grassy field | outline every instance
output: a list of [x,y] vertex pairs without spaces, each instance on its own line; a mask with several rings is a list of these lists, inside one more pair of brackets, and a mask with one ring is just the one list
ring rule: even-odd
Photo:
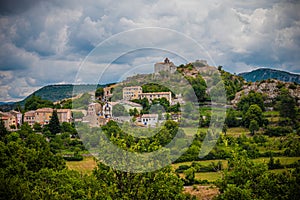
[[[93,172],[91,171],[96,167],[96,163],[93,157],[84,157],[83,161],[68,161],[66,166],[70,169],[89,174]],[[201,172],[195,174],[195,178],[199,180],[208,180],[209,182],[213,182],[222,177],[222,172]],[[258,146],[259,152],[270,151],[284,151],[280,150],[271,147],[275,146],[276,148],[280,142],[280,138],[268,138],[267,147],[262,146]],[[243,134],[249,136],[249,130],[241,127],[231,128],[227,129],[227,134],[232,136],[237,137]],[[275,162],[279,158],[281,165],[287,165],[295,162],[300,160],[300,157],[286,157],[280,156],[282,157],[274,157]],[[202,132],[206,133],[208,128],[201,128],[185,127],[183,129],[186,134],[191,137],[198,132]],[[222,162],[224,168],[228,167],[228,160],[206,160],[202,161],[193,161],[200,164],[204,166],[209,166],[213,161],[215,164],[220,161]],[[268,157],[253,159],[254,163],[263,163],[267,164],[271,158]],[[175,171],[180,165],[186,165],[190,166],[193,162],[183,162],[181,163],[176,163],[171,165]],[[288,169],[279,169],[277,170],[271,170],[272,172],[276,172],[278,173]],[[276,113],[266,113],[267,116],[276,115]],[[180,176],[182,177],[185,175],[181,172]]]
[[[227,164],[228,164],[227,160],[205,160],[201,161],[192,161],[198,163],[204,166],[207,166],[213,162],[216,163],[220,161],[222,162],[224,168],[227,168]],[[172,164],[172,166],[175,170],[176,169],[181,165],[188,165],[188,166],[192,164],[192,162],[184,162],[180,163]]]
[[279,111],[266,111],[262,113],[264,114],[263,115],[266,117],[278,117],[279,115]]
[[243,134],[247,135],[248,134],[250,133],[248,129],[247,128],[239,127],[236,127],[232,128],[228,128],[227,132],[226,134],[228,135],[237,137],[242,135]]
[[208,180],[209,182],[213,182],[222,177],[222,173],[220,172],[202,172],[198,173],[195,173],[195,178],[199,180]]
[[[91,174],[93,169],[96,167],[96,163],[93,157],[83,157],[85,158],[81,161],[67,161],[66,163],[68,168],[72,170],[75,170],[81,173],[87,174]],[[199,180],[208,180],[209,182],[213,182],[222,177],[222,172],[201,172],[199,173],[195,173],[195,178]],[[285,165],[293,163],[296,161],[300,160],[300,157],[274,157],[275,160],[279,159],[281,164]],[[228,160],[207,160],[203,161],[194,161],[204,166],[208,166],[211,162],[217,163],[219,161],[223,162],[222,163],[224,168],[227,168],[228,164]],[[254,159],[252,160],[256,163],[263,163],[267,164],[269,161],[269,157],[264,157],[266,158],[261,158]],[[188,166],[192,164],[192,162],[184,162],[180,163],[172,164],[173,170],[177,169],[180,165],[188,165]],[[276,173],[278,173],[282,172],[288,169],[277,169],[275,170],[269,170]],[[183,173],[178,174],[182,177],[184,177]]]
[[66,164],[68,168],[68,169],[75,170],[81,173],[84,173],[91,174],[93,169],[96,167],[96,163],[94,159],[94,157],[83,157],[85,158],[81,161],[67,161]]
[[199,131],[202,132],[206,133],[208,129],[209,128],[199,128],[189,127],[186,127],[182,128],[187,136],[192,136],[199,132]]
[[[247,128],[239,127],[235,127],[233,128],[228,128],[227,132],[226,134],[228,135],[237,137],[243,134],[248,135],[246,134],[250,134],[249,130]],[[184,127],[183,129],[186,134],[186,135],[191,136],[192,136],[198,132],[196,131],[200,132],[198,131],[206,133],[208,129],[209,128],[200,128],[188,127]]]
[[[300,160],[300,157],[285,157],[281,156],[283,157],[273,157],[275,161],[276,160],[279,159],[281,164],[284,165],[291,164],[299,160]],[[268,163],[270,159],[269,157],[264,157],[266,158],[261,158],[253,159],[254,162],[259,163],[266,163],[266,164]]]

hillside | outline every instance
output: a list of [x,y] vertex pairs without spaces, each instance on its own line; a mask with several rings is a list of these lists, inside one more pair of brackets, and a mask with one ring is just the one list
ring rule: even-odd
[[58,101],[75,96],[76,96],[83,93],[94,91],[99,87],[104,87],[107,85],[86,84],[88,85],[77,85],[68,84],[64,85],[51,85],[45,86],[34,92],[23,100],[22,101],[13,103],[14,102],[0,104],[0,110],[5,110],[3,111],[14,109],[18,104],[23,106],[26,100],[27,99],[33,95],[39,96],[43,99],[53,101],[53,102]]
[[238,75],[241,76],[247,81],[251,81],[252,82],[270,79],[275,79],[286,82],[293,82],[300,83],[300,75],[296,74],[294,74],[284,71],[266,68],[259,68],[261,69],[252,70],[254,71],[241,73]]
[[[96,85],[92,84],[86,85],[73,85],[70,84],[66,85],[49,85],[42,88],[34,92],[32,95],[40,96],[43,99],[53,101],[53,102],[68,98],[70,98],[79,94],[94,91],[99,87],[105,87],[102,85]],[[25,100],[29,97],[31,96],[30,94]]]
[[243,86],[241,91],[237,92],[235,95],[235,97],[231,102],[235,107],[240,100],[243,95],[248,95],[250,91],[253,91],[261,93],[266,97],[265,102],[266,106],[267,105],[277,99],[275,98],[280,94],[280,90],[282,87],[288,89],[290,95],[293,97],[300,103],[298,100],[300,99],[300,85],[292,83],[283,82],[278,80],[270,79],[271,80],[257,82],[247,83],[249,84]]

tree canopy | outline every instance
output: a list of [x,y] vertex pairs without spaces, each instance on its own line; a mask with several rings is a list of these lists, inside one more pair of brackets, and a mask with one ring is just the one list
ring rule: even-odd
[[54,135],[58,133],[60,133],[61,130],[59,121],[57,113],[56,109],[55,111],[54,109],[48,126],[51,133]]

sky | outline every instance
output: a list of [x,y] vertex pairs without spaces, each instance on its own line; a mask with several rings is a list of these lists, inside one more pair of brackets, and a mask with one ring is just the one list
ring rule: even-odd
[[[151,1],[145,0],[123,0],[119,1],[107,0],[25,0],[21,1],[13,0],[0,0],[0,101],[19,101],[40,87],[51,84],[78,83],[91,83],[98,80],[91,78],[91,74],[104,75],[99,82],[104,83],[119,80],[127,74],[133,74],[151,71],[155,62],[161,62],[165,57],[169,57],[177,65],[183,64],[199,59],[206,59],[210,65],[222,65],[225,70],[235,73],[250,71],[259,67],[265,67],[284,70],[295,73],[300,73],[300,11],[300,0],[253,0],[249,1],[219,0],[174,0],[170,1],[158,0]],[[197,49],[195,43],[202,47]]]

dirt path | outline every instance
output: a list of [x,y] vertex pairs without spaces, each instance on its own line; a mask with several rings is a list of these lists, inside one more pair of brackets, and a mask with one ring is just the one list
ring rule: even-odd
[[206,200],[211,200],[216,196],[220,193],[219,192],[218,188],[213,185],[205,186],[197,185],[195,186],[185,186],[184,188],[184,192],[188,193],[197,197],[197,199]]

